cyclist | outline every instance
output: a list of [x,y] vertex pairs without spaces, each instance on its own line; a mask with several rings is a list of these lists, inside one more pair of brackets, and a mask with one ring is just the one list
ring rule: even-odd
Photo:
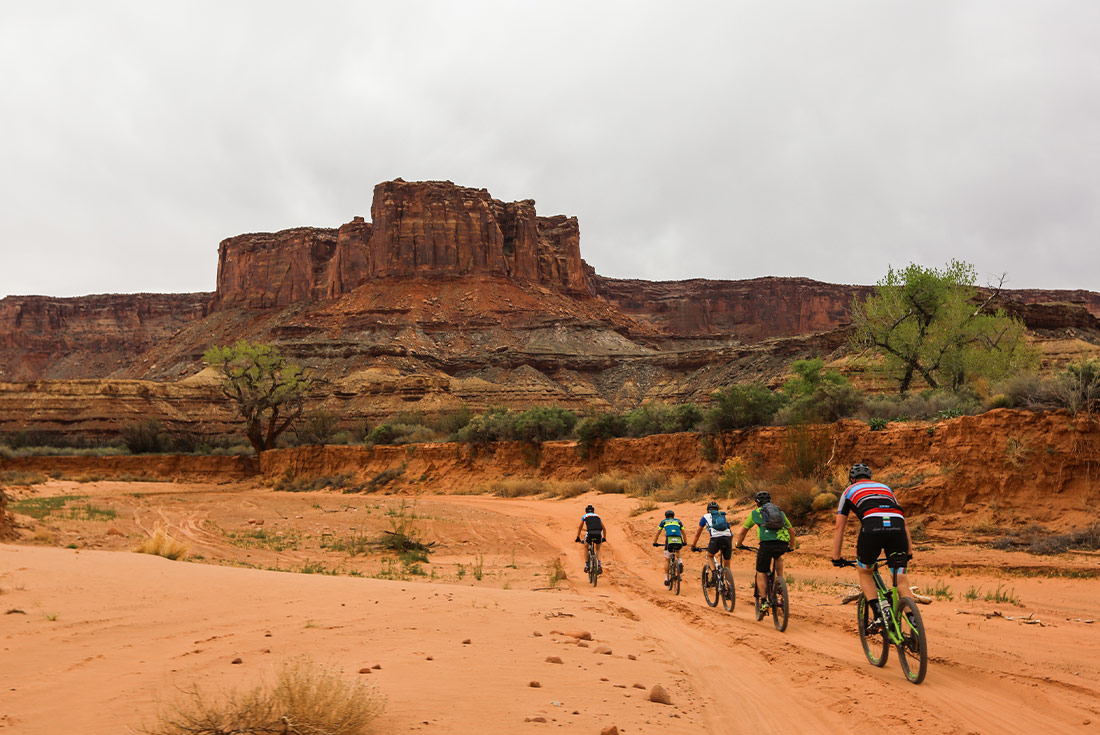
[[885,553],[890,571],[897,574],[897,585],[902,594],[909,594],[909,585],[906,573],[907,561],[912,558],[912,540],[901,509],[892,490],[884,484],[871,481],[872,473],[867,464],[857,463],[849,469],[849,484],[840,498],[834,535],[832,560],[835,566],[843,566],[841,552],[844,532],[849,513],[854,510],[861,523],[856,548],[856,556],[860,585],[874,615],[873,625],[878,626],[883,623],[871,567],[881,554]]
[[[653,546],[659,547],[658,539],[663,531],[665,535],[665,558],[675,557],[681,573],[683,572],[683,563],[681,557],[681,552],[685,542],[685,531],[683,523],[675,517],[675,510],[666,510],[654,539]],[[669,576],[666,566],[666,587],[669,583]]]
[[[580,521],[575,542],[580,543],[593,543],[596,557],[598,573],[602,574],[602,562],[600,558],[600,551],[602,542],[606,541],[606,529],[600,516],[596,514],[592,505],[587,505]],[[585,573],[589,572],[589,564],[586,554]],[[582,541],[581,530],[585,530],[585,536]]]
[[[696,534],[691,545],[693,552],[698,550],[697,543],[704,528],[708,530],[710,539],[707,549],[708,558],[713,567],[717,572],[717,564],[714,560],[714,556],[720,552],[728,568],[732,553],[732,533],[725,513],[720,511],[718,503],[711,500],[707,507],[707,513],[700,519]],[[718,582],[717,575],[714,575],[714,585]]]
[[759,544],[756,561],[756,589],[759,597],[762,601],[762,609],[767,610],[767,576],[771,569],[771,561],[775,558],[775,572],[778,577],[783,577],[783,566],[782,555],[796,546],[793,528],[787,516],[776,506],[772,506],[781,516],[782,527],[778,529],[766,528],[762,508],[771,502],[770,492],[760,491],[753,497],[758,507],[750,512],[741,529],[735,545],[740,549],[745,549],[743,542],[749,530],[756,525]]

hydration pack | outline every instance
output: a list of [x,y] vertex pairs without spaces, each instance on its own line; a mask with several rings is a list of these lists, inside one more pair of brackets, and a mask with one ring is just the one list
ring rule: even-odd
[[726,531],[730,528],[724,512],[713,512],[709,514],[710,516],[710,528],[716,531]]
[[763,522],[762,524],[765,529],[776,531],[784,528],[785,526],[783,513],[779,507],[771,502],[766,502],[760,508],[761,517]]

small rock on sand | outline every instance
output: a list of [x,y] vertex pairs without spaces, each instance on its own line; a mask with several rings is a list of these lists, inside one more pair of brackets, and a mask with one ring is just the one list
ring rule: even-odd
[[592,636],[590,632],[586,631],[575,630],[573,631],[565,631],[561,634],[580,640],[592,640]]
[[543,635],[542,633],[538,631],[534,631],[532,635],[535,637],[542,637]]
[[606,727],[601,730],[601,735],[619,735],[619,729],[614,725]]
[[660,684],[656,684],[651,690],[649,696],[650,701],[667,705],[671,705],[671,699],[668,693]]
[[525,718],[524,722],[539,722],[543,723],[547,722],[546,718],[541,716]]
[[545,660],[546,662],[556,664],[562,664],[563,662],[561,658],[557,656],[548,656]]
[[243,659],[238,657],[234,659],[230,662],[233,664],[241,664],[243,663]]
[[382,668],[380,664],[376,664],[371,667],[371,668],[376,670],[380,670]]
[[541,683],[539,681],[533,680],[529,682],[529,687],[534,688],[539,688],[541,687]]
[[637,659],[636,655],[632,654],[628,654],[627,658],[630,660],[637,660]]
[[577,644],[578,647],[587,648],[589,647],[589,644],[584,641],[578,641]]
[[359,674],[369,674],[371,673],[371,669],[366,667],[359,669]]
[[608,646],[604,645],[599,645],[592,651],[596,654],[610,655],[612,653],[612,649]]
[[461,642],[465,645],[467,645],[471,644],[472,640],[468,638],[466,639],[465,639]]
[[640,689],[644,690],[646,688],[643,684],[639,683],[635,683],[632,688]]

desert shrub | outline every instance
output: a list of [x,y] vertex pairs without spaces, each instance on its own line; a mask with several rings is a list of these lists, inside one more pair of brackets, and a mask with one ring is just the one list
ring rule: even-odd
[[507,498],[537,495],[547,492],[547,484],[541,480],[532,478],[516,478],[496,481],[489,485],[489,489],[497,496]]
[[121,439],[130,452],[137,454],[158,453],[166,450],[168,443],[168,437],[157,419],[146,419],[141,421],[125,425],[121,431]]
[[155,555],[174,560],[178,560],[186,556],[189,550],[188,545],[168,535],[163,527],[158,527],[152,535],[135,548],[135,552]]
[[724,491],[727,497],[738,497],[742,495],[747,484],[752,476],[751,468],[739,455],[728,459],[722,464],[720,475],[719,488]]
[[626,421],[621,415],[613,413],[603,413],[583,419],[576,427],[576,432],[578,439],[577,449],[581,456],[586,458],[598,453],[603,443],[608,439],[625,436],[627,431]]
[[451,437],[463,428],[471,421],[473,414],[467,405],[463,405],[454,411],[442,414],[429,424],[431,427],[444,435]]
[[823,510],[829,508],[835,508],[839,502],[839,498],[835,493],[824,491],[814,496],[811,505],[812,510],[817,511]]
[[338,422],[336,416],[326,411],[320,410],[306,415],[295,430],[298,443],[302,445],[321,445],[332,443],[332,439],[337,430]]
[[813,506],[815,497],[821,493],[813,481],[807,478],[799,478],[795,477],[779,484],[774,484],[768,489],[774,502],[786,513],[792,524],[800,524],[805,523],[814,510]]
[[511,439],[537,444],[542,442],[566,437],[572,432],[577,422],[577,417],[574,412],[555,406],[548,407],[535,407],[524,411],[515,416],[511,429]]
[[643,496],[653,494],[669,484],[669,478],[668,474],[660,470],[648,468],[629,477],[628,483],[631,489],[631,494]]
[[744,428],[751,426],[767,424],[784,403],[784,397],[759,384],[733,385],[718,389],[713,395],[710,407],[707,411],[703,423],[703,430],[710,432],[725,431]]
[[868,424],[871,431],[879,431],[885,429],[889,423],[889,419],[876,417],[868,420]]
[[642,498],[628,514],[633,517],[658,509],[658,503],[651,498]]
[[567,579],[567,572],[559,557],[554,557],[547,563],[547,574],[549,587],[556,588],[560,582]]
[[31,471],[4,470],[0,472],[0,484],[16,486],[30,486],[45,483],[48,479],[46,475],[40,472]]
[[554,483],[550,490],[553,495],[565,499],[576,497],[590,491],[592,488],[589,483],[582,481],[569,481],[565,482]]
[[716,474],[704,474],[694,477],[688,484],[688,488],[691,497],[716,497],[720,484],[720,477]]
[[1091,411],[1095,403],[1100,400],[1100,360],[1083,358],[1079,361],[1067,364],[1064,370],[1060,372],[1054,382],[1053,391],[1060,405],[1074,413]]
[[306,658],[286,662],[276,673],[273,683],[260,685],[250,690],[221,692],[216,699],[196,688],[161,715],[158,723],[145,731],[151,735],[271,735],[277,733],[309,733],[313,735],[367,735],[370,727],[384,709],[385,697],[363,683],[344,678],[332,670],[320,669]]
[[404,465],[397,467],[388,469],[378,473],[368,483],[364,489],[368,492],[375,492],[383,488],[403,476],[405,471]]
[[782,454],[784,473],[789,477],[811,478],[824,476],[830,448],[829,435],[828,431],[804,425],[797,425],[789,428],[786,434]]
[[619,475],[611,476],[613,475],[600,474],[593,481],[593,489],[600,493],[617,494],[625,494],[630,488],[630,482],[623,476]]
[[1100,523],[1096,523],[1088,527],[1067,533],[1060,534],[1051,532],[1037,524],[1032,524],[1013,534],[1002,536],[992,542],[993,548],[1004,550],[1025,550],[1032,554],[1045,555],[1059,554],[1071,550],[1100,551]]
[[795,361],[791,368],[797,375],[784,385],[783,392],[787,399],[788,404],[777,412],[775,418],[776,423],[787,425],[794,423],[828,423],[855,415],[864,402],[864,394],[851,386],[846,378],[837,371],[824,369],[824,362],[819,358]]

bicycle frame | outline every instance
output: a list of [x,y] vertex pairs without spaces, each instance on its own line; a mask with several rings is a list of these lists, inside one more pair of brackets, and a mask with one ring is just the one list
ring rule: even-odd
[[897,585],[896,573],[891,572],[893,586],[887,587],[879,571],[879,567],[882,560],[877,560],[872,567],[871,571],[878,595],[881,610],[890,613],[882,616],[887,627],[885,632],[891,644],[897,645],[904,641],[897,614],[899,595]]

